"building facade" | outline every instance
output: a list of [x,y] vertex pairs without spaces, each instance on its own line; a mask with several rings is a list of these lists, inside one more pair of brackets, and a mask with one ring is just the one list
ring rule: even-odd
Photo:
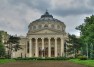
[[21,37],[20,44],[23,48],[23,49],[16,52],[16,56],[14,57],[21,57],[19,56],[24,57],[57,57],[64,56],[64,44],[67,37],[65,30],[66,26],[63,21],[62,23],[60,20],[56,19],[46,11],[40,18],[34,21],[29,24],[28,29],[29,29],[26,37],[22,38]]
[[9,34],[7,32],[0,30],[0,34],[1,42],[3,43],[7,43],[7,42],[9,38]]

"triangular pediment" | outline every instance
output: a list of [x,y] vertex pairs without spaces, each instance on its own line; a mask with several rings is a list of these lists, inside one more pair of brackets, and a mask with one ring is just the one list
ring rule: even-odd
[[47,29],[42,29],[44,30],[40,30],[32,32],[32,33],[37,34],[59,34],[63,32],[53,30]]

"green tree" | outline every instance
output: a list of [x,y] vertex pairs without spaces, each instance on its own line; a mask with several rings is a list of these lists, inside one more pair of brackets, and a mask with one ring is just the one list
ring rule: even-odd
[[[77,30],[81,30],[80,31],[81,38],[85,45],[83,46],[87,48],[86,49],[87,54],[86,52],[87,56],[88,59],[88,57],[91,58],[93,56],[94,52],[94,47],[93,49],[94,45],[94,15],[93,15],[89,17],[85,17],[87,18],[85,19],[83,24],[78,26],[79,27],[76,27]],[[92,55],[92,56],[91,57],[91,55]]]
[[5,49],[3,43],[0,42],[0,57],[4,57],[5,55]]
[[0,44],[2,41],[2,33],[0,31]]
[[11,58],[11,56],[12,50],[16,51],[22,48],[20,47],[19,42],[20,38],[19,37],[11,36],[10,35],[8,42],[9,46],[6,47],[9,49],[9,54]]
[[4,44],[2,42],[2,35],[0,31],[0,57],[4,57],[5,55],[5,51]]
[[76,58],[78,54],[78,50],[79,51],[81,47],[81,43],[80,39],[75,36],[76,35],[70,35],[69,33],[68,38],[69,36],[69,41],[66,42],[72,45],[68,45],[68,48],[70,48],[66,51],[73,53],[75,56]]

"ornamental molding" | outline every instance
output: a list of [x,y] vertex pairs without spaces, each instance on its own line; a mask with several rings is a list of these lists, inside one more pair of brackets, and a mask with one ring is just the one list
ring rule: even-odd
[[36,33],[44,30],[48,30],[54,32],[50,34],[63,34],[64,34],[64,30],[63,32],[59,30],[55,30],[50,28],[51,29],[47,28],[43,28],[45,29],[36,30],[28,32],[28,34],[49,34],[51,33],[49,32],[45,33],[47,32],[43,33]]

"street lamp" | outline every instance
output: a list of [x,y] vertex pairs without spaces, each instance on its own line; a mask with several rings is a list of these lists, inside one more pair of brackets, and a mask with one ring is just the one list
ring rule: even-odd
[[42,58],[45,58],[45,49],[42,49]]

